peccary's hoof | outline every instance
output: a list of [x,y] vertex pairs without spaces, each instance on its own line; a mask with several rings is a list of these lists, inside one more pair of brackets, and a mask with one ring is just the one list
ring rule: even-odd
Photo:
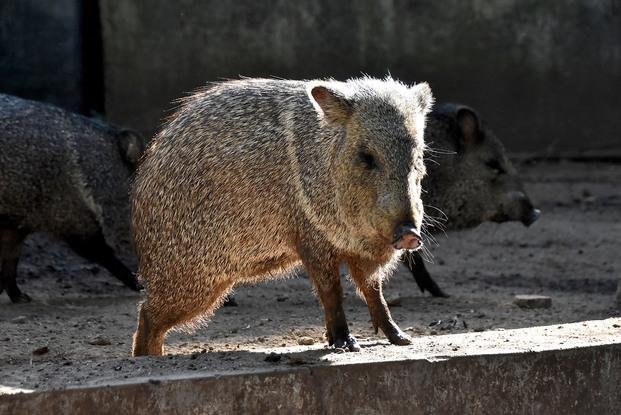
[[356,339],[349,334],[343,338],[339,338],[335,339],[331,345],[338,349],[345,349],[354,352],[360,351],[360,347]]
[[10,300],[14,303],[16,304],[21,303],[28,303],[32,301],[31,297],[26,294],[22,292],[19,292],[13,295],[9,294]]
[[398,345],[408,345],[412,344],[412,338],[408,335],[399,329],[390,332],[386,334],[386,336],[390,342],[391,344]]
[[451,296],[450,295],[443,291],[436,283],[432,281],[433,283],[428,289],[429,293],[434,297],[444,298],[448,298]]

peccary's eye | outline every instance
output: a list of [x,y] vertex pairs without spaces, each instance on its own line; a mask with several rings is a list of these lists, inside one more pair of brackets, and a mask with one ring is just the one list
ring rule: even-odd
[[489,168],[493,170],[498,174],[502,174],[506,173],[506,172],[499,162],[498,160],[489,160],[485,162],[485,165]]
[[364,151],[360,151],[358,155],[362,164],[363,164],[365,168],[369,170],[373,170],[378,169],[378,165],[373,155],[369,153]]

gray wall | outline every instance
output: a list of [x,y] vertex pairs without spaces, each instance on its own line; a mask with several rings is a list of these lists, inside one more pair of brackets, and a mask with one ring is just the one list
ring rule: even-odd
[[589,150],[594,152],[620,148],[621,89],[621,2],[614,0],[449,0],[439,1],[361,0],[350,2],[327,0],[305,1],[277,0],[273,1],[131,0],[126,1],[100,0],[104,42],[106,112],[113,121],[152,133],[174,99],[208,81],[241,75],[298,78],[333,77],[343,79],[363,73],[381,76],[390,71],[393,76],[409,81],[429,80],[439,101],[458,101],[470,104],[479,110],[513,151],[547,154],[573,153]]
[[82,111],[84,104],[83,93],[80,30],[80,13],[79,0],[0,0],[0,92],[51,102],[74,111]]

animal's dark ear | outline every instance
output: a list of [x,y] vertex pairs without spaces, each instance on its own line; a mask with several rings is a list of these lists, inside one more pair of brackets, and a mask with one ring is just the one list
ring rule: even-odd
[[311,88],[309,92],[311,97],[323,114],[324,118],[330,123],[338,123],[343,124],[347,122],[351,116],[353,111],[352,103],[340,92],[328,87],[320,85],[318,85]]
[[480,127],[480,122],[478,116],[475,111],[467,107],[462,107],[456,112],[456,117],[463,139],[463,146],[466,148],[479,143],[482,139]]
[[127,162],[132,166],[136,167],[144,149],[144,143],[140,134],[130,130],[122,130],[117,135],[119,149],[122,157]]

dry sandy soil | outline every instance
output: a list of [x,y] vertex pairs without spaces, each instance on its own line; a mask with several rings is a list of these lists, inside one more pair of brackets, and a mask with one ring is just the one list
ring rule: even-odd
[[[400,269],[386,284],[385,290],[395,321],[415,338],[461,332],[495,330],[608,318],[621,314],[614,301],[616,287],[621,275],[621,164],[579,163],[563,161],[522,165],[521,170],[531,197],[544,214],[530,229],[514,223],[500,225],[485,224],[476,229],[437,238],[441,245],[433,250],[435,258],[429,269],[436,280],[452,297],[437,299],[421,294],[406,269]],[[120,285],[104,270],[77,257],[66,247],[43,236],[35,236],[28,241],[20,268],[20,287],[34,299],[30,304],[12,305],[5,294],[0,295],[0,390],[36,390],[93,384],[130,378],[191,371],[215,371],[220,372],[296,362],[291,356],[277,364],[263,361],[272,347],[297,346],[301,337],[310,337],[316,344],[307,348],[317,350],[324,342],[322,312],[306,278],[272,281],[257,286],[239,287],[235,293],[239,306],[220,308],[208,326],[191,333],[173,333],[167,338],[165,351],[171,355],[158,358],[129,359],[132,334],[135,328],[136,305],[140,298]],[[391,348],[381,335],[374,335],[365,304],[357,297],[350,283],[345,283],[347,312],[352,331],[366,347],[366,353],[387,354]],[[521,309],[512,302],[515,294],[542,294],[552,297],[552,307],[544,309]],[[458,318],[456,326],[443,329],[430,323]],[[301,363],[312,364],[313,354]],[[323,355],[340,351],[324,350]]]

